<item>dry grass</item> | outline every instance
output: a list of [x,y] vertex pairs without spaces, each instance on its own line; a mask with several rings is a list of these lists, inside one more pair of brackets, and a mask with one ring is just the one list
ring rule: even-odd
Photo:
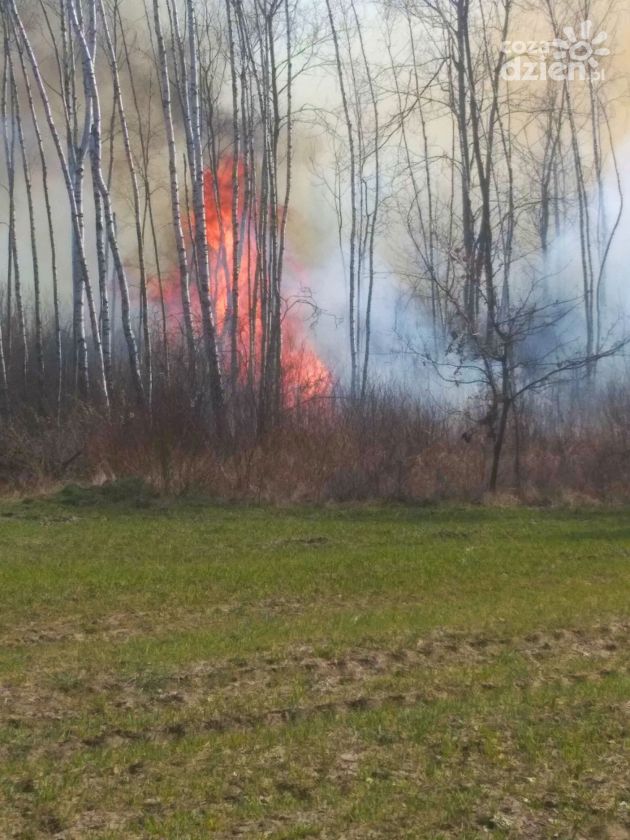
[[[76,405],[66,411],[60,424],[51,418],[23,410],[0,430],[0,484],[6,492],[41,489],[73,481],[92,483],[136,477],[157,493],[168,495],[203,493],[215,498],[275,503],[388,500],[421,502],[456,501],[490,501],[486,491],[493,440],[486,427],[474,424],[467,416],[444,413],[396,393],[373,393],[362,406],[354,406],[337,396],[287,411],[277,426],[264,435],[256,435],[254,417],[242,406],[232,438],[219,447],[208,422],[207,405],[192,403],[184,391],[172,390],[158,392],[151,418],[123,405],[107,419],[99,409]],[[508,437],[501,465],[499,503],[623,503],[630,499],[630,437],[627,431],[626,392],[609,392],[588,412],[574,405],[566,420],[556,416],[555,426],[550,405],[532,404],[520,414],[518,451],[513,434]]]

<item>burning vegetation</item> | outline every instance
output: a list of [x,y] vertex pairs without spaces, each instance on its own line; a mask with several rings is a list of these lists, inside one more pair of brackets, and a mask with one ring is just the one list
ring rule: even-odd
[[[217,4],[175,0],[7,0],[0,7],[2,43],[0,91],[5,205],[0,232],[0,453],[6,484],[51,477],[142,472],[168,490],[198,482],[224,494],[261,495],[261,466],[289,477],[270,481],[292,495],[290,476],[310,498],[478,496],[486,489],[542,487],[537,460],[554,439],[551,417],[570,439],[601,433],[607,465],[623,438],[619,424],[601,416],[602,405],[625,403],[608,385],[629,340],[618,308],[624,175],[616,153],[618,125],[609,105],[620,91],[612,70],[614,8],[571,7],[492,1],[384,4],[382,20],[353,0],[308,9],[300,0],[226,0]],[[554,47],[555,68],[527,87],[512,54],[533,18]],[[174,480],[177,459],[194,459],[196,476]],[[26,455],[34,434],[49,442],[32,465]],[[568,485],[585,493],[588,480],[566,477]],[[292,441],[289,462],[274,456]],[[296,236],[298,213],[305,231]]]
[[[228,361],[230,379],[253,394],[268,380],[266,369],[273,363],[270,359],[279,349],[280,403],[282,408],[292,408],[313,398],[329,396],[332,386],[332,375],[312,344],[304,311],[311,304],[298,296],[280,301],[279,334],[274,337],[267,279],[270,274],[272,257],[258,248],[257,227],[265,213],[265,208],[251,206],[246,185],[248,177],[245,163],[224,157],[214,171],[207,168],[204,173],[204,213],[210,275],[210,297],[216,325],[217,341],[221,358]],[[150,280],[151,300],[164,307],[169,333],[180,333],[186,328],[182,303],[181,276],[173,272],[162,285],[155,277]],[[190,292],[191,317],[195,343],[199,340],[202,329],[201,300],[198,287],[193,286]],[[297,280],[303,271],[290,249],[290,242],[285,242],[285,263]],[[195,224],[192,214],[187,225],[189,246]],[[282,229],[282,219],[277,219],[277,227]]]

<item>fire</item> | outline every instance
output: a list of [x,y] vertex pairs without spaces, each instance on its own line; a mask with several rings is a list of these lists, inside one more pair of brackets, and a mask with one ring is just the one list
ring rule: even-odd
[[[206,170],[204,184],[205,211],[211,282],[210,290],[221,353],[224,360],[230,359],[231,312],[234,248],[232,216],[232,193],[233,161],[226,157],[219,165],[216,180],[211,170]],[[259,381],[262,350],[261,342],[262,326],[260,291],[256,287],[257,246],[253,222],[243,216],[244,190],[244,168],[241,162],[237,168],[239,196],[239,237],[238,306],[237,329],[238,379],[242,383]],[[284,306],[281,328],[281,362],[283,403],[289,407],[311,398],[328,394],[332,384],[330,372],[309,341],[300,312],[304,308],[299,305]],[[179,295],[179,278],[176,271],[165,283],[164,294],[169,313],[181,310]],[[200,308],[197,290],[191,283],[191,303],[196,325],[200,324]],[[289,249],[285,248],[286,260],[294,272],[301,270]],[[188,236],[192,230],[193,222],[190,218]],[[153,283],[154,296],[158,292]]]

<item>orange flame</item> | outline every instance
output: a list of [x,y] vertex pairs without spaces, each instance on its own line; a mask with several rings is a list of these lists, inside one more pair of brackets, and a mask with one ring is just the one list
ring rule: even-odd
[[[210,267],[211,285],[210,291],[221,352],[226,360],[230,355],[230,342],[234,244],[232,217],[232,159],[224,158],[219,165],[216,180],[210,170],[205,171],[204,181],[205,214]],[[261,362],[261,346],[262,322],[259,292],[255,285],[256,266],[258,254],[253,222],[243,216],[244,186],[244,166],[240,161],[237,170],[239,197],[239,241],[237,341],[238,365],[238,378],[240,382],[259,381]],[[284,309],[281,327],[281,359],[283,403],[289,407],[311,398],[328,394],[333,383],[330,372],[308,340],[299,304]],[[170,313],[182,307],[179,301],[179,278],[176,272],[167,279],[164,290],[165,300]],[[199,297],[191,283],[191,302],[196,324],[200,323]],[[285,261],[296,272],[300,268],[289,252]],[[189,235],[194,225],[190,219]]]

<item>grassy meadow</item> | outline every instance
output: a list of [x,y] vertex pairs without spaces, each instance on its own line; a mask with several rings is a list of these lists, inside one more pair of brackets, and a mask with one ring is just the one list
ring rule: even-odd
[[201,838],[563,838],[630,839],[630,511],[618,509],[579,510],[428,507],[267,508],[211,505],[204,500],[170,503],[124,492],[68,488],[53,498],[0,503],[0,838],[196,839]]

